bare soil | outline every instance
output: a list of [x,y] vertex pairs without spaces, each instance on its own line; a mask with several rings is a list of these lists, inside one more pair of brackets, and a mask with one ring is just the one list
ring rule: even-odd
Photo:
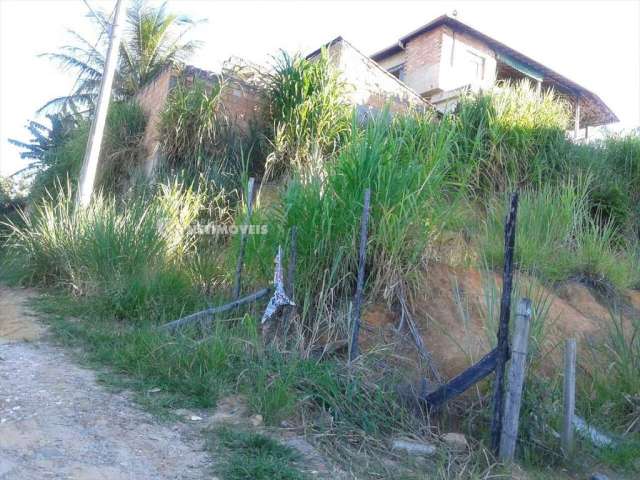
[[[484,279],[480,271],[472,269],[457,269],[441,263],[431,263],[424,272],[424,288],[414,300],[416,326],[421,333],[425,345],[430,352],[440,371],[447,378],[455,376],[489,351],[491,336],[487,323],[488,309],[486,288],[488,283],[495,282],[499,294],[502,279],[496,273]],[[577,282],[568,282],[559,289],[551,290],[539,284],[533,279],[522,278],[538,296],[546,298],[549,305],[542,348],[547,355],[549,371],[556,368],[560,358],[562,341],[566,338],[574,337],[581,341],[591,342],[603,336],[611,324],[611,318],[607,306],[601,304],[588,287]],[[365,332],[363,342],[364,349],[389,339],[391,328],[399,323],[399,319],[383,305],[369,306],[364,315]],[[629,291],[627,295],[629,303],[640,311],[640,293]],[[410,356],[411,348],[403,348],[403,355]],[[411,347],[411,340],[406,340],[402,345]],[[494,308],[499,309],[499,297]]]
[[88,480],[120,480],[207,479],[214,478],[211,472],[211,460],[205,451],[203,439],[197,428],[186,423],[161,423],[150,414],[137,407],[127,394],[110,392],[96,382],[95,373],[74,363],[68,353],[46,341],[46,330],[29,311],[26,304],[32,291],[0,287],[0,479],[23,480],[63,479]]

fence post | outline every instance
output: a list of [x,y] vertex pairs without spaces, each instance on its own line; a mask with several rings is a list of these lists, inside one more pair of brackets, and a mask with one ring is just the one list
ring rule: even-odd
[[358,339],[359,335],[362,298],[363,294],[366,254],[367,235],[370,206],[370,196],[371,192],[368,188],[364,194],[364,203],[361,221],[357,280],[353,309],[353,327],[349,353],[349,360],[352,361],[358,356]]
[[516,228],[516,221],[518,198],[518,193],[514,192],[511,196],[509,210],[505,224],[504,247],[504,259],[503,282],[496,350],[498,355],[495,371],[491,428],[491,449],[497,456],[499,448],[502,425],[502,421],[504,393],[504,375],[505,365],[509,355],[509,324],[511,305],[511,298],[513,274],[513,262]]
[[235,278],[235,282],[233,294],[233,299],[237,299],[240,297],[241,289],[241,274],[243,266],[243,263],[247,240],[248,230],[251,221],[253,200],[254,177],[250,177],[248,182],[247,195],[246,201],[248,214],[245,222],[246,230],[241,235],[241,243],[236,267]]
[[531,312],[531,301],[525,298],[520,300],[517,306],[514,334],[513,338],[508,380],[508,388],[506,393],[505,406],[500,443],[499,457],[502,462],[513,462],[518,432],[519,417],[521,404],[525,372]]
[[574,448],[574,439],[573,434],[574,432],[573,421],[575,410],[575,391],[576,369],[576,339],[567,339],[565,343],[564,362],[564,401],[563,424],[561,439],[562,450],[566,456],[572,456]]

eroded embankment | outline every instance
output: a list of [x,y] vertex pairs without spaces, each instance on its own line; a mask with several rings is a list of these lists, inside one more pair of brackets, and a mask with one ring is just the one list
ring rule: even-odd
[[[447,378],[459,373],[487,352],[494,337],[493,318],[497,318],[501,285],[501,277],[494,273],[483,273],[474,269],[456,269],[440,263],[431,263],[423,272],[424,289],[414,298],[415,320],[427,348],[431,353],[440,371]],[[517,287],[520,295],[531,297],[538,314],[532,325],[532,335],[547,356],[547,368],[554,368],[559,359],[561,342],[566,338],[574,337],[581,341],[596,342],[606,334],[612,322],[610,306],[587,286],[577,282],[568,282],[554,289],[546,288],[532,278],[520,277]],[[381,304],[368,307],[364,317],[367,333],[363,343],[370,348],[374,345],[391,340],[393,327],[398,325],[399,317]],[[625,292],[626,312],[631,315],[640,312],[640,291]],[[407,360],[416,356],[407,345],[400,348]],[[410,343],[410,338],[399,343]]]

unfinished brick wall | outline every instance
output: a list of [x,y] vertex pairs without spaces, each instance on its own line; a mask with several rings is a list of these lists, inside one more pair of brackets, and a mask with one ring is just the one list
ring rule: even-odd
[[439,72],[442,53],[442,49],[443,27],[439,27],[418,36],[408,41],[405,47],[406,53],[406,75],[405,82],[412,88],[422,95],[427,94],[435,89],[439,88]]
[[259,126],[262,116],[264,106],[264,102],[260,91],[255,87],[237,79],[228,79],[222,92],[221,102],[231,124],[238,128],[239,132],[244,135],[249,135],[254,127]]
[[170,89],[173,72],[170,70],[166,70],[157,77],[157,79],[145,87],[138,93],[136,98],[147,118],[147,124],[144,136],[143,143],[146,153],[145,172],[148,176],[155,166],[157,162],[159,139],[159,130],[161,113],[165,105]]
[[[219,77],[215,74],[194,68],[189,66],[184,72],[180,73],[170,69],[166,70],[153,82],[140,91],[136,98],[148,119],[143,142],[146,153],[146,161],[144,167],[145,173],[149,176],[157,166],[160,155],[160,125],[161,115],[172,87],[177,83],[177,79],[180,74],[184,82],[189,85],[197,78],[211,85],[219,81]],[[263,101],[259,91],[253,86],[235,78],[230,78],[225,81],[220,100],[222,107],[230,123],[240,135],[249,135],[254,127],[260,128],[260,123]]]

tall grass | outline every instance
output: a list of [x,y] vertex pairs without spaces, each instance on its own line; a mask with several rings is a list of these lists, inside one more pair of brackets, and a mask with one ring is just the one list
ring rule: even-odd
[[360,129],[354,119],[349,141],[341,150],[334,161],[327,164],[324,176],[309,178],[294,177],[283,194],[281,204],[261,214],[271,230],[268,236],[251,239],[248,264],[258,268],[266,276],[271,272],[273,255],[278,244],[285,245],[289,230],[296,225],[298,229],[298,274],[296,278],[296,292],[303,309],[302,320],[306,336],[330,326],[343,329],[347,305],[341,302],[351,296],[356,269],[358,234],[364,192],[369,187],[372,192],[372,206],[368,246],[367,287],[371,294],[394,301],[396,294],[395,288],[406,285],[411,287],[430,239],[437,232],[439,220],[434,214],[437,205],[443,201],[444,176],[450,152],[449,130],[420,116],[402,117],[391,120],[384,114]]
[[457,122],[457,159],[451,172],[460,185],[477,193],[497,191],[520,185],[540,186],[556,173],[562,165],[563,155],[569,145],[565,138],[565,130],[570,122],[568,105],[551,91],[538,93],[530,82],[524,80],[515,84],[505,83],[490,92],[463,98],[458,106],[456,114]]
[[283,51],[275,59],[273,67],[274,73],[266,77],[266,103],[269,107],[267,123],[272,126],[271,140],[274,149],[268,160],[268,166],[276,176],[292,168],[319,167],[313,163],[322,162],[323,158],[336,150],[342,136],[349,131],[351,107],[346,103],[344,95],[348,90],[349,86],[341,80],[339,72],[332,62],[329,54],[324,48],[319,55],[311,60],[297,55],[292,56]]
[[[519,269],[535,275],[549,282],[558,282],[572,278],[586,281],[596,286],[624,289],[635,284],[637,276],[628,260],[628,253],[615,243],[616,229],[609,223],[601,225],[592,218],[589,207],[589,195],[593,180],[589,176],[574,180],[568,180],[558,185],[549,183],[536,190],[529,188],[522,191],[519,204],[515,254],[515,260]],[[505,198],[501,196],[488,203],[486,215],[485,234],[481,241],[481,249],[488,264],[493,267],[501,267],[503,256],[503,225],[506,208]]]
[[[160,186],[157,194],[150,198],[136,198],[123,205],[111,195],[97,194],[87,209],[77,209],[69,186],[33,206],[33,213],[23,213],[20,224],[9,223],[10,233],[6,244],[8,269],[17,280],[23,283],[67,288],[75,294],[100,297],[118,318],[136,317],[140,311],[160,301],[153,295],[160,293],[174,299],[173,304],[178,305],[186,298],[192,297],[190,281],[185,268],[181,267],[194,242],[189,227],[201,208],[200,197],[178,184]],[[163,314],[149,307],[149,316]]]
[[191,166],[197,168],[205,161],[225,161],[229,132],[231,128],[221,98],[226,84],[220,79],[212,84],[206,83],[202,80],[196,79],[192,85],[186,85],[179,81],[170,93],[161,115],[160,128],[161,147],[168,167]]

